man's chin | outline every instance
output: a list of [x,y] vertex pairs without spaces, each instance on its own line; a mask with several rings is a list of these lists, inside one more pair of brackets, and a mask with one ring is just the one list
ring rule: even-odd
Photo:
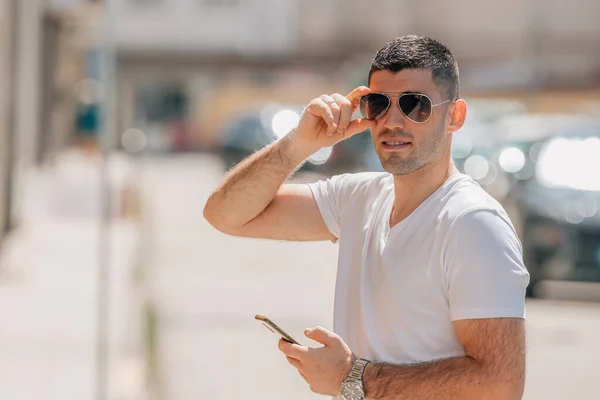
[[388,160],[382,161],[382,166],[385,171],[393,175],[402,176],[407,175],[418,170],[420,167],[414,163],[406,162],[399,163],[395,162],[391,162]]

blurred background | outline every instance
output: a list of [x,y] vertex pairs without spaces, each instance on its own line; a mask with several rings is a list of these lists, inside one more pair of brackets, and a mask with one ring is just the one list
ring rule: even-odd
[[[598,379],[600,345],[600,4],[597,0],[414,1],[403,0],[0,0],[0,379],[0,398],[5,399],[294,399],[316,398],[276,348],[277,338],[253,319],[257,312],[268,316],[303,343],[315,345],[302,336],[303,328],[321,325],[331,330],[337,245],[329,243],[291,243],[232,238],[214,231],[201,215],[207,196],[235,163],[286,133],[297,123],[303,104],[324,93],[346,93],[367,82],[368,67],[377,49],[395,37],[410,33],[430,35],[450,47],[459,61],[463,96],[469,105],[467,123],[453,138],[453,158],[461,171],[470,175],[505,206],[518,229],[531,277],[527,307],[529,351],[526,400],[600,399]],[[292,179],[304,183],[343,172],[382,171],[368,131],[314,155]]]

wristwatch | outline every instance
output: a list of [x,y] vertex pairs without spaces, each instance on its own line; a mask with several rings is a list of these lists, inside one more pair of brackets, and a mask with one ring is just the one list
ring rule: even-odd
[[359,359],[355,361],[355,362],[347,378],[342,382],[341,391],[342,398],[345,400],[363,400],[365,396],[362,378],[364,370],[366,366],[370,361],[365,359]]

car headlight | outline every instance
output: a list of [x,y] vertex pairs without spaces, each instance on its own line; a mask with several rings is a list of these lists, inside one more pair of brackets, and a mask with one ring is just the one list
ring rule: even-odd
[[279,111],[274,115],[271,123],[271,127],[275,135],[280,138],[288,134],[291,130],[297,126],[300,120],[300,116],[294,111],[289,109],[284,109]]
[[472,155],[465,161],[464,166],[465,173],[471,177],[476,180],[480,180],[486,177],[490,169],[490,165],[487,160],[483,156],[479,155]]
[[525,165],[526,160],[525,155],[521,150],[515,147],[510,147],[505,149],[500,153],[499,160],[500,167],[505,171],[509,173],[515,173],[521,170]]
[[536,176],[541,184],[550,187],[560,187],[590,191],[600,191],[600,180],[597,175],[600,170],[600,138],[591,137],[585,139],[557,138],[547,143],[541,150],[536,170]]
[[315,165],[319,165],[323,164],[328,160],[332,153],[333,149],[332,147],[325,147],[310,155],[312,156],[308,157],[307,161]]

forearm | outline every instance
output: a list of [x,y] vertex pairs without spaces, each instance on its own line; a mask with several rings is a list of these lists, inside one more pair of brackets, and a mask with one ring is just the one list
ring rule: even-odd
[[294,132],[257,152],[243,161],[230,171],[222,183],[212,194],[207,201],[204,211],[204,216],[211,224],[229,227],[241,227],[263,212],[275,196],[279,188],[293,172],[301,166],[304,161],[310,154],[298,146],[294,140]]
[[514,382],[505,382],[498,376],[494,376],[485,366],[478,363],[470,357],[455,357],[432,362],[408,365],[397,365],[378,363],[369,363],[365,370],[363,378],[366,398],[376,400],[390,400],[394,399],[415,400],[443,400],[447,399],[474,400],[495,399],[502,400],[513,400],[520,399],[519,388],[515,386]]

